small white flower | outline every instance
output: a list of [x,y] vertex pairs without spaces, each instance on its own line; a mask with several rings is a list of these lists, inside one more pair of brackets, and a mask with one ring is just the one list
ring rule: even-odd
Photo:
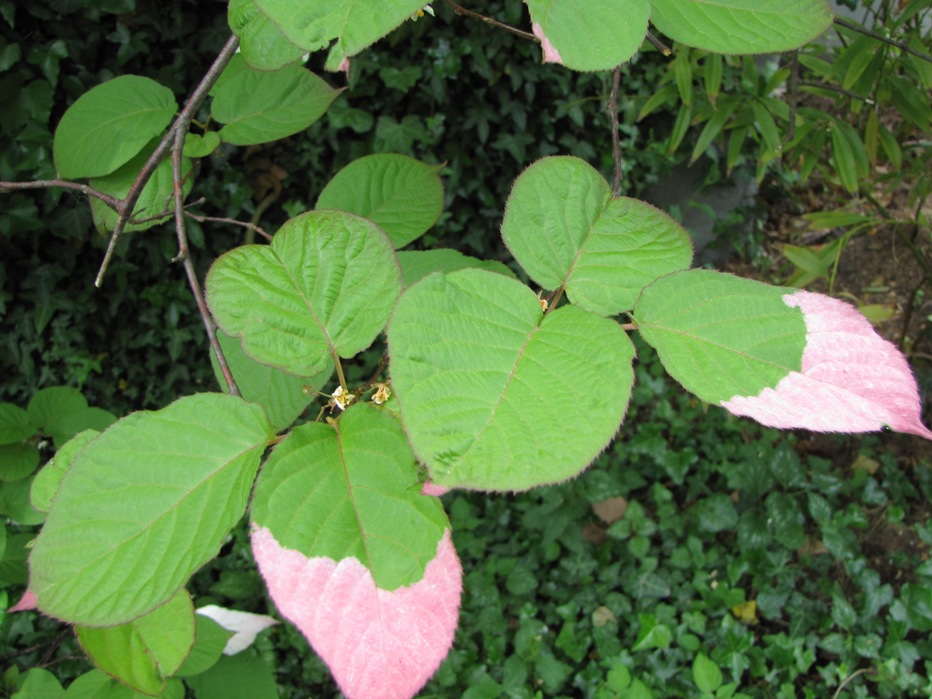
[[332,403],[341,410],[345,410],[356,398],[356,396],[350,392],[345,390],[342,386],[338,386],[332,394]]

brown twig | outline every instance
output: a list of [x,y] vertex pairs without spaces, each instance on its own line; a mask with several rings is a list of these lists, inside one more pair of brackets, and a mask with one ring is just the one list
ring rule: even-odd
[[841,17],[835,17],[834,22],[838,25],[846,28],[850,30],[870,37],[880,42],[888,44],[925,61],[932,63],[932,56],[916,50],[904,43],[884,36]]
[[646,37],[649,42],[656,49],[661,52],[661,54],[667,57],[672,56],[672,49],[659,40],[655,35],[648,31]]
[[622,156],[620,143],[618,113],[618,96],[620,84],[621,66],[619,65],[613,70],[611,91],[606,104],[606,110],[609,116],[611,132],[614,169],[614,175],[612,187],[612,195],[617,198],[620,194],[622,181]]
[[230,395],[240,395],[239,391],[218,340],[216,327],[209,310],[190,255],[186,231],[184,197],[183,149],[189,123],[175,130],[173,143],[171,150],[175,212],[175,225],[180,253],[175,259],[182,261],[192,293],[201,316],[211,345],[228,388]]
[[240,226],[252,231],[263,237],[267,240],[271,240],[272,236],[261,227],[252,223],[229,218],[224,218],[207,216],[196,214],[186,210],[185,213],[186,217],[202,223],[207,222],[219,223]]
[[93,188],[86,184],[58,179],[53,180],[39,180],[27,182],[0,182],[0,192],[44,188],[59,188],[77,191],[85,195],[99,199],[112,209],[119,212],[120,200],[114,197]]
[[159,165],[172,148],[178,133],[186,134],[193,118],[211,89],[235,53],[239,44],[238,37],[232,35],[189,99],[186,105],[138,174],[125,198],[117,205],[118,219],[96,279],[95,286],[100,287],[113,255],[117,243],[131,217],[135,206],[143,189]]
[[875,103],[872,98],[863,96],[845,88],[827,83],[820,83],[805,81],[801,81],[797,84],[802,87],[808,87],[827,90],[837,92],[845,95],[853,99],[862,100],[865,104],[872,105]]
[[532,41],[539,42],[538,38],[533,34],[522,30],[489,17],[485,16],[461,6],[452,0],[445,0],[449,4],[457,15],[467,16],[484,22],[498,28]]

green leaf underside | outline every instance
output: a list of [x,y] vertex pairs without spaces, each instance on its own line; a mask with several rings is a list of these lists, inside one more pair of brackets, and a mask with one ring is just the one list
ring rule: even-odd
[[30,559],[30,589],[36,593],[40,610],[73,623],[93,626],[121,624],[146,613],[168,600],[200,566],[215,556],[225,535],[243,514],[261,454],[272,433],[260,407],[223,394],[200,394],[181,398],[158,412],[137,412],[121,420],[84,447],[65,474]]
[[[289,427],[316,397],[316,393],[321,390],[333,374],[333,365],[329,357],[323,370],[317,375],[306,377],[294,376],[278,369],[257,362],[244,352],[239,341],[219,331],[218,339],[235,381],[244,399],[261,405],[275,430],[279,431]],[[217,380],[223,390],[226,385],[214,356],[211,352],[211,358]]]
[[165,676],[174,673],[181,665],[193,646],[195,638],[195,617],[190,595],[182,589],[170,601],[136,620],[114,627],[92,627],[76,626],[75,631],[81,645],[97,667],[139,692],[150,695],[158,694],[165,688]]
[[228,22],[233,32],[240,40],[240,50],[246,63],[254,69],[264,71],[273,71],[299,60],[305,51],[288,41],[284,34],[259,8],[254,0],[231,0],[228,9]]
[[548,157],[530,166],[516,181],[508,200],[502,227],[503,239],[518,262],[541,287],[551,290],[564,287],[570,300],[584,309],[603,315],[614,315],[632,308],[642,288],[659,276],[689,267],[692,257],[692,245],[688,233],[668,215],[643,202],[628,198],[612,199],[609,185],[596,170],[580,159],[572,157]]
[[806,327],[802,312],[784,303],[783,296],[793,291],[708,270],[689,270],[664,277],[645,288],[635,308],[634,318],[644,339],[655,348],[666,370],[686,388],[704,400],[716,404],[737,396],[756,396],[766,388],[772,388],[791,371],[800,371],[806,339]]
[[[144,187],[136,204],[133,217],[137,219],[152,219],[137,223],[128,223],[124,230],[128,232],[144,230],[168,221],[174,210],[174,198],[173,166],[170,159],[165,159],[158,165],[152,176]],[[127,195],[140,171],[157,145],[153,142],[127,163],[111,174],[89,181],[92,187],[112,196],[121,199]],[[105,233],[114,230],[118,217],[116,212],[99,199],[90,197],[91,210],[95,225],[100,232]],[[183,189],[185,196],[191,191],[193,184],[191,173],[194,164],[190,158],[184,157],[181,162],[184,179]]]
[[570,305],[543,316],[538,299],[527,287],[505,276],[481,270],[468,269],[445,275],[433,274],[410,288],[398,302],[388,332],[392,382],[401,408],[402,420],[417,456],[427,465],[433,481],[438,485],[489,490],[519,490],[567,479],[583,470],[613,437],[623,418],[632,386],[633,345],[617,323]]
[[92,89],[81,96],[65,113],[55,132],[53,149],[55,165],[61,177],[69,179],[96,177],[110,174],[131,160],[151,140],[160,134],[172,119],[177,107],[172,90],[148,78],[129,75],[115,78]]
[[375,154],[355,160],[338,172],[319,195],[316,209],[338,209],[370,219],[385,231],[396,249],[403,247],[420,236],[436,223],[443,209],[443,188],[438,174],[440,166],[431,166],[406,156],[391,154]]
[[310,558],[325,557],[338,561],[352,556],[369,568],[379,589],[392,590],[421,581],[426,565],[436,556],[437,544],[449,525],[438,498],[422,495],[414,456],[396,418],[368,404],[359,404],[346,411],[335,424],[310,423],[299,426],[274,450],[263,468],[252,505],[252,521],[259,526],[268,528],[283,547],[299,551]]
[[174,674],[178,677],[185,677],[202,673],[211,667],[219,660],[228,641],[234,632],[229,631],[207,616],[195,613],[195,643],[181,667]]
[[207,299],[213,313],[225,333],[242,338],[244,350],[256,360],[298,376],[314,376],[325,369],[333,348],[341,357],[351,357],[369,346],[384,326],[401,288],[400,270],[388,237],[370,221],[339,211],[313,211],[286,222],[267,246],[252,245],[235,249],[216,260],[207,277]]
[[449,249],[435,249],[431,250],[423,250],[403,251],[396,253],[402,272],[403,287],[407,288],[421,279],[435,272],[447,273],[469,268],[483,269],[501,274],[516,279],[515,273],[508,267],[500,262],[492,260],[483,260],[465,255],[455,250]]
[[260,72],[247,67],[242,56],[236,55],[227,68],[228,73],[218,81],[211,93],[214,97],[211,107],[212,117],[226,125],[218,132],[223,141],[237,145],[251,145],[280,139],[302,131],[319,119],[341,91],[331,87],[323,80],[301,66],[289,65],[273,72]]
[[637,52],[646,35],[651,11],[650,0],[588,0],[582,3],[575,0],[527,0],[532,22],[540,25],[546,37],[559,52],[563,64],[574,70],[585,71],[610,70],[629,59]]
[[279,28],[292,43],[310,52],[324,48],[334,39],[338,39],[338,45],[345,56],[351,57],[392,31],[424,5],[424,0],[382,0],[378,2],[360,2],[356,0],[256,0],[256,4]]
[[687,45],[725,54],[750,54],[779,52],[795,49],[816,38],[829,27],[833,19],[833,14],[826,0],[652,0],[651,22],[657,29],[671,39]]
[[39,472],[33,482],[30,493],[30,500],[34,508],[41,512],[48,512],[61,481],[78,452],[91,441],[101,433],[97,430],[89,429],[79,433],[69,440],[57,451],[55,455]]

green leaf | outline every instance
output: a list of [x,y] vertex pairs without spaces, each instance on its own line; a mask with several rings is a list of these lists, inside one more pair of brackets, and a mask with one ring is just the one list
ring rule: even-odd
[[640,651],[654,649],[661,649],[668,648],[672,640],[672,633],[669,627],[658,622],[656,617],[651,614],[639,614],[640,622],[640,627],[636,641],[632,648],[633,651]]
[[219,134],[214,131],[209,131],[201,135],[188,132],[185,137],[185,143],[183,149],[183,155],[188,158],[202,158],[207,156],[214,152],[219,146],[221,142]]
[[76,626],[75,631],[81,645],[95,665],[131,688],[144,694],[153,695],[160,693],[166,686],[165,676],[173,674],[181,665],[193,646],[195,638],[195,618],[193,605],[188,591],[180,590],[170,601],[138,619],[118,626],[100,628]]
[[59,449],[55,455],[39,472],[33,481],[30,493],[30,500],[34,508],[41,512],[49,512],[52,500],[57,492],[62,479],[79,451],[101,433],[93,428],[81,432],[69,440]]
[[772,388],[792,370],[800,372],[806,336],[806,327],[801,310],[786,305],[782,297],[790,291],[762,283],[708,270],[692,270],[667,275],[645,288],[635,308],[634,317],[643,338],[656,349],[666,370],[687,389],[706,401],[717,404],[738,395],[755,397],[766,387]]
[[693,679],[700,691],[709,694],[714,693],[721,685],[723,681],[723,676],[721,670],[716,663],[711,660],[703,653],[699,653],[695,658],[692,667],[692,671]]
[[[277,432],[289,427],[315,399],[317,394],[329,380],[333,373],[332,361],[328,361],[322,371],[314,376],[302,377],[292,375],[278,369],[257,362],[246,354],[237,340],[219,331],[218,338],[225,357],[241,394],[245,400],[260,404],[265,411],[270,423]],[[215,357],[211,352],[211,358],[216,378],[221,387],[225,389],[226,385]]]
[[30,588],[36,593],[40,610],[76,624],[97,626],[121,624],[146,613],[168,600],[200,566],[215,556],[225,535],[243,514],[261,454],[272,434],[261,408],[222,394],[200,394],[181,398],[160,411],[134,413],[118,422],[82,449],[62,481],[30,560]]
[[104,409],[93,407],[89,407],[82,410],[71,413],[63,417],[55,426],[52,436],[56,448],[60,448],[73,437],[84,430],[94,430],[101,432],[112,424],[117,421],[116,416]]
[[403,247],[420,236],[436,223],[443,209],[443,189],[439,176],[440,166],[432,166],[403,155],[391,154],[374,154],[351,162],[334,176],[321,193],[316,204],[316,209],[338,209],[367,218],[385,230],[395,249]]
[[651,11],[649,0],[592,0],[582,3],[571,0],[526,0],[536,35],[550,44],[559,54],[558,58],[548,58],[545,50],[545,62],[549,60],[561,63],[572,70],[585,71],[610,70],[631,58],[637,51],[644,40]]
[[38,466],[40,458],[39,452],[35,444],[21,443],[0,445],[0,481],[18,481],[31,475]]
[[437,556],[437,546],[449,524],[439,499],[422,495],[414,456],[396,418],[366,403],[349,408],[334,424],[308,423],[297,427],[273,452],[265,464],[251,508],[253,523],[269,529],[283,548],[300,551],[309,558],[326,557],[336,561],[353,557],[369,569],[379,590],[393,590],[422,580],[427,564]]
[[39,668],[34,668],[26,671],[18,691],[12,695],[12,699],[60,699],[65,695],[65,691],[55,676],[47,670]]
[[419,460],[425,463],[434,482],[445,486],[492,490],[519,490],[572,477],[586,467],[613,437],[624,415],[632,383],[633,346],[618,324],[569,304],[544,316],[537,296],[517,281],[488,271],[468,269],[445,275],[431,275],[407,290],[396,306],[388,331],[392,383],[401,408],[402,421]]
[[233,697],[249,697],[249,699],[277,699],[279,695],[271,669],[259,658],[248,650],[233,656],[224,656],[212,667],[204,672],[186,679],[187,684],[193,689],[197,699],[229,699]]
[[826,0],[651,0],[652,8],[650,18],[653,25],[670,39],[695,47],[725,54],[752,54],[788,51],[797,48],[819,36],[831,25],[833,14]]
[[211,92],[214,97],[211,108],[212,117],[225,125],[218,131],[222,141],[237,145],[252,145],[280,139],[301,132],[319,119],[341,91],[331,87],[323,80],[301,66],[289,65],[274,72],[264,73],[247,67],[241,55],[236,55]]
[[41,390],[35,394],[28,404],[27,411],[32,422],[46,434],[51,434],[57,430],[62,420],[66,417],[87,408],[88,404],[83,395],[76,389],[64,386],[52,386]]
[[514,272],[501,262],[496,261],[482,260],[465,255],[455,250],[442,249],[403,251],[396,253],[402,272],[402,282],[405,289],[429,274],[436,272],[448,273],[462,269],[471,268],[483,269],[516,278]]
[[209,669],[219,660],[228,641],[233,634],[212,619],[202,614],[195,613],[195,642],[188,656],[182,665],[174,674],[179,677],[186,677],[199,674]]
[[228,22],[233,32],[240,40],[240,50],[246,63],[252,68],[262,71],[273,71],[299,60],[306,51],[288,41],[281,29],[262,12],[254,0],[230,0],[228,11]]
[[[139,231],[148,229],[166,222],[172,217],[174,210],[174,189],[172,164],[170,159],[165,159],[158,165],[150,179],[144,187],[134,209],[133,217],[142,222],[126,224],[125,231]],[[122,199],[127,195],[142,168],[157,145],[153,142],[127,163],[111,174],[90,180],[90,186],[114,197]],[[96,227],[103,234],[114,230],[118,217],[116,212],[99,199],[90,197],[91,210]],[[182,160],[182,170],[184,179],[183,188],[185,196],[190,192],[193,185],[192,169],[193,161],[185,156]]]
[[17,443],[32,437],[38,430],[38,425],[34,423],[27,411],[11,403],[0,403],[0,445]]
[[565,288],[568,298],[581,308],[603,315],[612,315],[631,309],[642,288],[661,275],[688,267],[693,254],[689,234],[671,218],[647,203],[625,197],[612,199],[610,187],[600,174],[581,159],[569,157],[549,157],[539,161],[524,171],[515,182],[507,203],[502,228],[503,239],[515,258],[538,285],[549,290]]
[[42,523],[45,519],[45,515],[31,506],[29,497],[33,479],[25,478],[15,481],[0,481],[0,514],[5,514],[16,523],[23,525],[30,525]]
[[372,222],[341,211],[313,211],[285,222],[269,245],[242,246],[220,257],[211,268],[206,281],[208,303],[223,332],[242,338],[244,350],[255,359],[298,376],[313,376],[324,370],[333,352],[343,357],[351,357],[369,346],[383,328],[401,288],[400,270],[388,237]]
[[844,132],[844,125],[836,122],[831,125],[832,152],[835,168],[842,184],[848,192],[853,193],[857,192],[859,188],[859,183],[856,154]]
[[60,176],[67,179],[97,177],[113,173],[139,153],[145,145],[160,134],[170,122],[178,107],[170,89],[148,78],[128,75],[115,78],[93,88],[81,96],[64,114],[55,132],[53,149],[55,164]]
[[356,0],[256,0],[256,4],[282,31],[291,42],[309,52],[317,51],[328,46],[333,39],[337,39],[338,53],[342,56],[351,57],[392,31],[424,5],[424,0],[381,0],[377,2],[360,2]]
[[783,254],[789,261],[798,267],[816,278],[827,277],[830,268],[833,260],[824,260],[814,252],[808,248],[786,244],[783,248]]

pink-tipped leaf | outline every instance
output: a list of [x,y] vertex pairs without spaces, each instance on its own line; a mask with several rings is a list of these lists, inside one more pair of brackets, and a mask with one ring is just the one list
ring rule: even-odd
[[299,628],[329,667],[339,687],[349,699],[406,699],[414,696],[436,670],[450,648],[457,624],[462,572],[448,529],[438,544],[436,555],[428,565],[421,580],[409,586],[390,591],[378,588],[370,571],[353,557],[335,561],[326,557],[309,557],[300,552],[282,548],[268,529],[255,528],[252,535],[252,547],[258,566],[281,613]]
[[803,427],[817,431],[858,432],[877,431],[888,425],[893,430],[932,439],[932,432],[921,423],[921,406],[916,382],[904,357],[894,345],[877,335],[869,321],[855,308],[845,302],[816,293],[799,291],[782,297],[788,306],[802,310],[806,326],[806,344],[803,353],[801,371],[789,373],[774,389],[767,388],[755,396],[737,396],[721,404],[735,414],[750,417],[766,425],[782,428]]

